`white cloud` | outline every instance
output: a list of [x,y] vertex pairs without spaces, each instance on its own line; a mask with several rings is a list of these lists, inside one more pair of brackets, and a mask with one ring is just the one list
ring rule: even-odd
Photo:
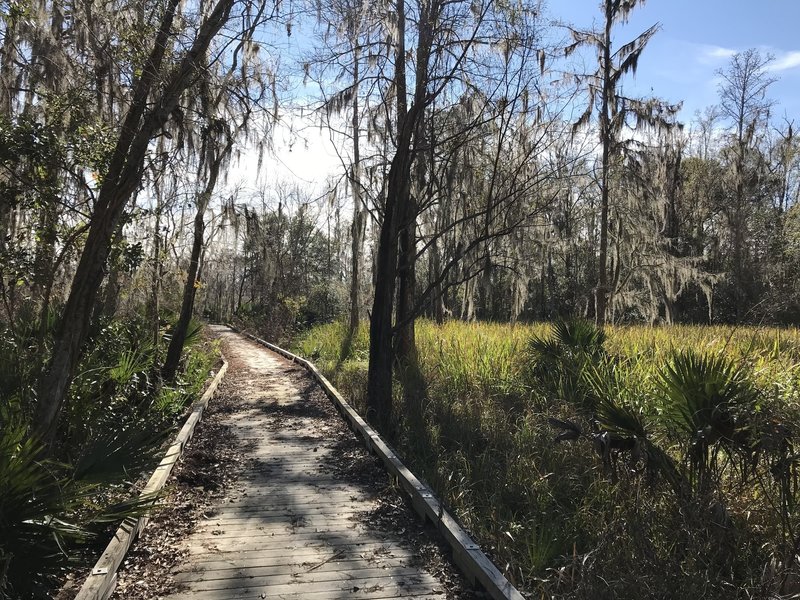
[[715,64],[728,59],[735,55],[737,50],[714,45],[699,45],[699,54],[697,58],[700,63],[705,64]]
[[250,145],[242,150],[238,161],[234,161],[227,178],[230,187],[241,186],[249,191],[283,182],[295,183],[306,189],[313,195],[324,193],[327,188],[329,178],[339,176],[343,171],[341,160],[336,151],[336,147],[345,147],[343,140],[334,144],[328,129],[321,129],[312,117],[293,114],[272,128],[272,150],[265,150],[259,167],[258,152]]
[[773,63],[769,65],[769,70],[775,72],[779,72],[795,68],[800,66],[800,51],[791,51],[789,52],[777,54],[776,59]]

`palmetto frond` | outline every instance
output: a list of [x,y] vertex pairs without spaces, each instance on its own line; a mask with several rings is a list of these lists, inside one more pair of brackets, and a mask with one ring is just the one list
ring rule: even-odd
[[579,351],[594,355],[602,352],[606,337],[604,331],[588,321],[584,320],[576,319],[574,320],[562,320],[556,321],[553,325],[553,335],[555,342],[560,346],[575,351]]
[[115,428],[106,423],[101,423],[95,428],[101,433],[91,439],[83,449],[76,462],[73,478],[87,483],[107,483],[121,480],[143,471],[156,462],[158,452],[171,430],[149,420],[131,417],[122,418],[112,413],[107,420],[117,422]]
[[185,348],[195,344],[201,341],[204,324],[200,321],[194,318],[190,321],[184,341],[184,346]]
[[557,397],[584,407],[589,413],[593,410],[595,398],[584,377],[584,370],[588,367],[604,360],[605,354],[603,347],[606,334],[589,322],[577,320],[563,321],[553,323],[550,337],[533,337],[528,341],[527,351],[533,362],[532,372],[538,384]]
[[666,414],[673,424],[697,442],[708,446],[719,441],[728,446],[740,444],[746,434],[746,416],[753,413],[756,409],[759,393],[757,389],[749,380],[745,372],[723,356],[705,356],[689,350],[674,354],[671,360],[661,372],[658,383],[664,399]]
[[[66,466],[45,458],[42,445],[26,435],[25,427],[11,426],[0,429],[0,557],[4,557],[12,593],[24,597],[27,591],[42,588],[47,580],[60,565],[59,556],[64,556],[63,549],[68,542],[84,540],[91,536],[87,530],[65,517],[85,496],[85,489],[70,482]],[[26,573],[24,580],[13,576],[18,572]],[[45,562],[44,557],[54,558]]]
[[96,493],[101,486],[134,478],[147,466],[153,462],[164,436],[152,423],[132,420],[127,423],[111,414],[108,418],[117,428],[104,424],[95,424],[96,430],[105,432],[89,443],[80,456],[75,468],[48,457],[42,444],[28,433],[25,421],[7,407],[1,414],[0,439],[0,573],[5,572],[6,589],[0,589],[0,597],[36,597],[65,564],[70,548],[94,538],[105,524],[140,515],[152,506],[155,497],[134,498],[98,507],[94,505]]
[[631,392],[629,383],[625,379],[617,364],[611,363],[602,363],[601,365],[588,367],[584,376],[590,387],[596,400],[595,416],[600,427],[605,430],[613,433],[643,438],[647,437],[645,425],[641,412],[634,407],[628,397]]
[[134,348],[123,351],[118,358],[117,363],[109,369],[109,379],[120,385],[126,384],[134,378],[137,374],[145,371],[151,366],[150,348]]
[[533,336],[528,343],[528,352],[537,363],[560,367],[567,367],[573,371],[580,371],[585,357],[598,358],[603,354],[603,345],[605,341],[605,335],[603,331],[587,321],[577,320],[560,320],[553,323],[550,337]]
[[552,338],[546,338],[538,336],[533,336],[528,342],[528,351],[535,359],[549,361],[557,360],[561,355],[561,350],[560,346],[556,340]]

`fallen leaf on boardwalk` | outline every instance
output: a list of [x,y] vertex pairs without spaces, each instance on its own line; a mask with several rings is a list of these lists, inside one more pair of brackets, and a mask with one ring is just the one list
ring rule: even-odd
[[[201,519],[214,517],[214,498],[225,498],[224,490],[234,483],[244,464],[239,456],[247,451],[236,438],[231,428],[223,422],[238,399],[225,379],[203,416],[182,460],[177,465],[169,484],[170,492],[157,512],[152,515],[150,523],[133,547],[118,574],[117,592],[114,597],[129,600],[150,600],[181,591],[185,586],[175,581],[174,576],[179,572],[176,567],[187,562],[188,551],[179,547],[180,543]],[[215,551],[216,547],[209,544],[209,551]]]
[[[246,498],[252,504],[258,496],[249,496],[242,475],[254,462],[226,422],[232,418],[242,421],[242,398],[252,394],[264,380],[252,377],[232,352],[226,351],[230,364],[229,373],[201,422],[184,459],[176,468],[175,482],[170,483],[171,491],[161,511],[155,515],[120,573],[118,597],[130,600],[148,600],[186,590],[175,578],[190,572],[202,572],[201,568],[193,568],[192,556],[179,545],[200,523],[230,509],[228,505]],[[387,540],[385,546],[357,555],[376,568],[387,569],[399,565],[430,571],[439,583],[433,594],[444,594],[450,599],[470,600],[477,597],[464,583],[447,557],[448,549],[433,540],[404,500],[400,499],[381,463],[365,449],[340,417],[328,398],[303,370],[289,366],[282,376],[281,394],[288,384],[301,391],[302,399],[290,412],[277,404],[261,406],[262,417],[267,416],[267,430],[296,437],[297,419],[313,419],[319,424],[308,437],[308,447],[317,453],[308,474],[325,473],[337,481],[335,485],[319,488],[320,495],[356,488],[349,500],[360,502],[374,500],[374,508],[357,514],[351,526],[371,530]],[[206,540],[203,544],[209,554],[222,552],[218,546]],[[402,548],[414,558],[398,561],[396,556]],[[304,569],[319,570],[325,564],[312,561]],[[355,586],[352,593],[382,589]],[[217,540],[224,550],[230,540],[223,538]],[[211,525],[212,536],[224,531]],[[344,583],[340,593],[347,595],[349,589]],[[259,478],[269,473],[261,466]],[[134,581],[145,581],[147,585],[137,586]],[[262,592],[259,597],[268,598],[268,592]],[[335,555],[330,562],[344,557]],[[308,533],[311,523],[303,531]]]

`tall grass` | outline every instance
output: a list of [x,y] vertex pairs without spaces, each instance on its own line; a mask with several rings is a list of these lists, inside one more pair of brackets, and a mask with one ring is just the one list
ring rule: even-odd
[[[423,390],[410,406],[403,406],[402,381],[398,382],[395,400],[402,418],[395,444],[414,469],[433,486],[466,527],[472,531],[516,584],[536,595],[577,598],[630,597],[767,597],[788,588],[797,563],[782,550],[800,528],[793,491],[781,488],[769,471],[786,467],[776,460],[768,466],[756,451],[744,446],[762,467],[741,460],[739,474],[713,446],[706,443],[706,461],[723,475],[709,497],[693,494],[691,502],[677,496],[681,483],[674,478],[689,468],[695,445],[670,419],[670,400],[663,392],[662,375],[677,353],[687,349],[713,365],[734,365],[757,389],[751,412],[775,431],[789,430],[800,415],[800,330],[790,329],[675,326],[666,328],[635,326],[609,327],[604,347],[608,357],[598,372],[592,393],[609,396],[602,407],[595,409],[601,421],[615,420],[647,435],[635,460],[629,455],[612,464],[599,458],[592,443],[553,444],[552,418],[578,424],[587,432],[592,425],[574,399],[574,380],[546,368],[537,370],[536,359],[529,351],[530,339],[550,336],[551,324],[512,325],[450,322],[440,326],[421,320],[416,331]],[[336,323],[314,328],[294,343],[296,351],[315,361],[357,408],[364,409],[368,343],[365,325],[342,356],[346,326]],[[662,469],[673,469],[672,478],[653,474],[660,459]]]

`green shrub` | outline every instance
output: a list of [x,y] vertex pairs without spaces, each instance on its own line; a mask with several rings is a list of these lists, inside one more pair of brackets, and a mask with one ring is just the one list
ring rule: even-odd
[[306,329],[315,325],[334,322],[346,313],[348,305],[348,290],[343,284],[334,282],[317,285],[313,287],[299,309],[297,320],[301,329]]
[[38,339],[41,329],[23,321],[0,338],[0,538],[0,597],[47,597],[53,583],[80,547],[96,539],[105,539],[107,524],[141,513],[152,503],[152,499],[131,498],[131,483],[156,464],[166,439],[175,427],[187,404],[198,394],[216,357],[212,347],[199,347],[200,329],[196,324],[188,340],[189,350],[184,369],[174,387],[161,387],[158,372],[165,348],[165,339],[154,348],[149,326],[142,318],[109,321],[99,327],[87,344],[89,350],[82,358],[61,419],[55,448],[47,452],[29,433],[35,398],[35,384],[41,363],[35,358],[50,341]]

